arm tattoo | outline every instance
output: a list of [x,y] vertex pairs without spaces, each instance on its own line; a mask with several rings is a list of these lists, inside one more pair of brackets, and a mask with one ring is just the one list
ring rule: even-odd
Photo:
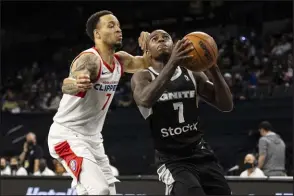
[[85,54],[78,58],[76,62],[76,66],[74,70],[72,70],[71,75],[71,77],[76,78],[76,73],[86,71],[84,72],[88,72],[90,75],[91,82],[92,81],[94,81],[97,77],[99,64],[100,62],[97,56],[93,54]]
[[66,83],[68,84],[63,84],[62,89],[62,91],[63,93],[73,95],[78,93],[79,91],[79,90],[76,84],[72,83]]
[[69,77],[74,78],[72,79],[77,79],[77,75],[74,74],[73,71],[70,71]]
[[[89,74],[90,78],[91,81],[95,81],[97,77],[98,73],[98,69],[100,65],[100,62],[97,56],[93,54],[84,54],[77,59],[75,63],[75,66],[71,69],[69,77],[75,79],[77,79],[77,76],[80,74]],[[63,93],[73,95],[78,93],[81,89],[79,89],[77,85],[75,80],[69,79],[65,79],[62,86],[62,91]]]

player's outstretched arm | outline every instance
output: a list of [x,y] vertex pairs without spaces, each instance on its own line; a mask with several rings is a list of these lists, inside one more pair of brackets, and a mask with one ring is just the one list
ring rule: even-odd
[[233,102],[232,95],[229,88],[222,75],[217,65],[215,65],[208,70],[210,73],[212,77],[212,82],[210,82],[207,76],[202,72],[195,72],[193,73],[198,85],[198,90],[197,88],[198,93],[203,100],[221,111],[226,112],[230,112],[233,108]]
[[132,56],[132,55],[128,53],[123,51],[120,51],[115,54],[119,57],[119,59],[122,64],[124,71],[125,72],[130,73],[134,73],[141,70],[146,68],[149,67],[149,64],[147,59],[145,55],[145,52],[143,56]]
[[70,75],[69,77],[64,79],[62,87],[62,91],[65,95],[66,94],[74,95],[80,92],[84,92],[92,88],[92,83],[96,81],[100,67],[100,61],[98,57],[94,54],[90,53],[86,53],[84,54],[83,54],[77,59],[76,60],[71,68]]
[[139,45],[144,52],[143,56],[131,56],[133,55],[126,53],[128,52],[120,51],[115,54],[119,57],[119,58],[123,65],[124,71],[128,73],[134,73],[138,71],[146,68],[150,66],[146,53],[146,46],[147,38],[149,37],[150,33],[148,32],[141,32],[140,36],[138,39],[138,41]]
[[167,85],[181,61],[192,57],[188,55],[193,49],[192,47],[187,47],[191,44],[188,40],[183,39],[176,44],[172,52],[171,56],[169,60],[160,73],[157,78],[152,81],[151,74],[147,71],[143,71],[137,72],[133,75],[131,82],[131,86],[133,91],[133,95],[134,99],[138,105],[148,108],[152,107],[152,106],[160,97],[166,88]]

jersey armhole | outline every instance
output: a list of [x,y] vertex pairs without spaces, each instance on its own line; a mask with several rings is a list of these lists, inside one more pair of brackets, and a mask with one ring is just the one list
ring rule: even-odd
[[141,114],[146,121],[151,114],[152,116],[153,111],[152,108],[146,108],[142,106],[138,106],[138,108]]
[[[146,121],[151,114],[152,116],[153,111],[152,108],[146,108],[142,106],[140,106],[138,104],[138,108],[141,114]],[[144,69],[144,70],[141,71],[144,72],[142,71],[146,72],[150,72],[149,73],[151,76],[152,82],[155,78],[155,77],[152,72],[148,69]]]
[[142,71],[146,71],[149,72],[150,76],[151,74],[152,81],[155,80],[155,77],[153,72],[149,69],[145,69]]

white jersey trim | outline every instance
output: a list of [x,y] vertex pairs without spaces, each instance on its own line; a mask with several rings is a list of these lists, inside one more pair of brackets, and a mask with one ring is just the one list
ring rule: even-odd
[[[180,78],[181,73],[182,75],[182,69],[181,71],[180,67],[177,67],[174,74],[171,79],[171,81],[173,81],[177,79],[179,76]],[[157,75],[159,75],[159,73],[155,71],[153,67],[149,67],[148,69],[153,73]]]
[[[140,112],[144,118],[145,119],[147,119],[153,112],[152,108],[148,108],[141,106],[138,105],[138,108]],[[152,82],[155,78],[155,77],[152,73],[151,71],[152,70],[146,69],[142,71],[148,72],[151,76],[152,80]]]

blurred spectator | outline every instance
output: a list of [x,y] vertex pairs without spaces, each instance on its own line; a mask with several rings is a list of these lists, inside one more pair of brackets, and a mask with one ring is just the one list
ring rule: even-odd
[[0,167],[1,171],[1,175],[10,175],[11,173],[11,169],[7,162],[5,158],[1,158],[1,162]]
[[266,121],[264,121],[259,124],[259,131],[261,136],[262,136],[259,140],[259,152],[258,167],[263,170],[264,174],[267,176],[284,176],[286,175],[285,170],[285,144],[284,142],[279,135],[272,131],[273,129],[270,123]]
[[10,89],[8,89],[5,95],[4,95],[2,99],[3,99],[2,111],[8,111],[12,113],[19,113],[20,111],[19,102],[18,104],[17,99],[15,93]]
[[233,84],[234,84],[231,91],[235,97],[235,99],[245,100],[246,98],[244,94],[244,84],[243,79],[240,73],[235,73],[234,77],[234,81]]
[[55,168],[55,174],[61,176],[70,176],[70,175],[65,169],[62,164],[55,159],[53,160],[53,164]]
[[274,46],[271,52],[273,55],[280,56],[284,54],[286,52],[290,50],[291,50],[292,45],[287,39],[285,35],[283,35],[281,39],[281,40],[276,41],[278,42],[276,46]]
[[225,73],[224,76],[224,78],[229,87],[232,88],[233,85],[232,76],[230,73]]
[[113,156],[109,156],[111,157],[108,157],[110,163],[110,167],[113,174],[113,175],[117,177],[118,175],[119,177],[119,172],[117,168],[112,165],[112,164],[116,162],[116,158]]
[[23,151],[19,157],[21,164],[24,164],[24,166],[27,170],[29,174],[32,174],[40,170],[39,166],[40,162],[40,160],[43,156],[43,151],[41,147],[37,144],[36,135],[33,133],[31,132],[26,135],[26,141],[23,146]]
[[44,94],[40,103],[41,108],[45,110],[57,110],[61,99],[61,96],[60,95],[56,93],[52,93],[48,92]]
[[258,164],[256,159],[254,155],[252,154],[248,154],[245,156],[244,163],[244,167],[245,171],[243,171],[240,175],[240,177],[265,177],[264,173],[257,167]]
[[10,160],[11,175],[14,176],[27,176],[28,174],[26,170],[19,162],[18,157],[12,157]]
[[[219,53],[218,64],[225,77],[231,89],[234,98],[238,100],[264,98],[270,96],[274,96],[274,91],[277,86],[285,85],[285,93],[281,92],[281,96],[289,96],[287,89],[293,84],[293,70],[291,48],[292,48],[291,39],[293,39],[291,34],[282,33],[277,36],[268,35],[268,39],[257,37],[252,29],[249,36],[242,34],[233,37],[229,34],[219,39]],[[3,104],[2,110],[10,112],[51,111],[57,109],[61,98],[60,87],[62,80],[68,73],[68,68],[69,60],[73,60],[71,55],[78,54],[84,47],[83,43],[70,48],[62,44],[59,49],[51,54],[53,58],[50,60],[33,60],[31,66],[27,66],[16,71],[15,74],[7,76],[4,80],[4,87],[1,92],[2,96]],[[113,102],[117,107],[128,107],[132,106],[133,100],[128,85],[129,79],[127,75],[123,76]],[[125,37],[123,50],[135,55],[140,55],[143,53],[138,49],[136,39]],[[170,32],[174,40],[179,39],[181,32]],[[262,90],[262,94],[258,94],[260,86],[268,88],[266,92]],[[58,58],[54,57],[54,53],[58,54]]]
[[115,102],[118,107],[128,107],[133,103],[131,87],[130,86],[130,81],[123,83],[118,90],[115,95]]
[[47,167],[47,163],[45,159],[41,158],[43,159],[40,159],[39,168],[40,169],[32,174],[35,176],[55,176],[55,174],[52,170]]
[[292,58],[293,58],[292,54],[288,54],[287,59],[287,64],[284,74],[284,80],[285,84],[287,87],[291,85],[289,84],[293,84],[293,66],[292,62],[293,64]]
[[55,93],[51,94],[51,96],[48,100],[47,104],[48,106],[48,110],[57,110],[59,106],[59,104],[61,100],[61,92],[60,92],[56,94]]
[[115,177],[119,176],[119,172],[117,168],[111,165],[110,166],[112,173]]

